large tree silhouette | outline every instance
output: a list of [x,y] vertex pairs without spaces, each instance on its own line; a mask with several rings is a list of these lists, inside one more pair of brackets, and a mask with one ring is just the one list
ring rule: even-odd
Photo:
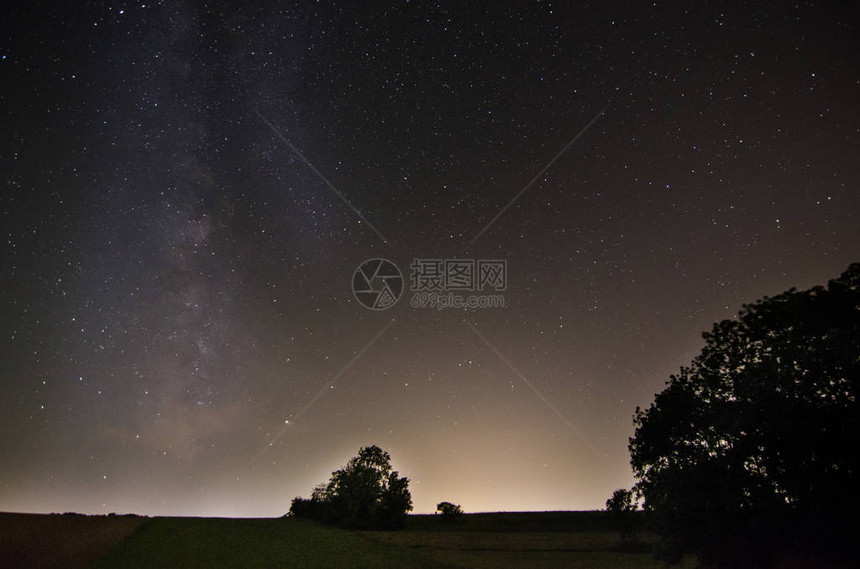
[[676,559],[688,552],[697,554],[701,564],[724,567],[768,566],[788,557],[805,559],[808,564],[823,562],[848,562],[848,522],[856,517],[858,504],[856,484],[859,442],[857,389],[860,376],[860,264],[855,264],[827,286],[803,291],[792,290],[745,306],[736,319],[719,322],[704,337],[706,344],[700,355],[674,375],[647,411],[637,408],[634,419],[636,430],[630,441],[631,462],[645,509],[651,512],[663,539],[668,557]]
[[392,469],[390,455],[376,445],[361,448],[357,456],[352,458],[344,468],[334,471],[328,483],[316,486],[310,499],[294,498],[290,511],[294,516],[310,518],[344,527],[374,529],[392,529],[404,525],[408,511],[412,511],[412,501],[407,478],[399,476],[398,472]]

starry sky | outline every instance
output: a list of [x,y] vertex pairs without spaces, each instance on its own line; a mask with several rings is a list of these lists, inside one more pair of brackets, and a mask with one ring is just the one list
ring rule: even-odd
[[[0,511],[278,516],[364,446],[376,443],[391,453],[395,467],[408,478],[417,512],[431,512],[442,499],[461,504],[465,511],[599,509],[614,489],[632,484],[627,448],[635,406],[647,406],[671,374],[701,350],[701,332],[760,297],[823,283],[859,260],[860,76],[856,25],[846,3],[382,2],[152,2],[39,6],[25,2],[7,13],[0,42],[0,231]],[[440,309],[411,306],[410,265],[416,259],[505,260],[504,307]],[[403,273],[404,295],[385,311],[365,308],[351,291],[355,269],[374,257],[390,260]]]

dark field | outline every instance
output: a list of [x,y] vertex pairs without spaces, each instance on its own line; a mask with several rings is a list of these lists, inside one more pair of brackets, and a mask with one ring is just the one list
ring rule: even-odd
[[[561,567],[592,568],[663,567],[650,553],[656,537],[646,533],[634,544],[621,544],[618,535],[610,529],[602,512],[524,513],[471,514],[449,524],[432,515],[410,516],[407,529],[393,532],[348,531],[321,526],[302,519],[148,518],[129,516],[96,516],[0,514],[0,567],[82,567],[111,568],[211,567],[240,568],[268,567],[471,568],[540,568]],[[682,566],[693,567],[693,559]]]
[[130,536],[147,518],[136,516],[86,516],[74,514],[49,515],[0,513],[0,568],[45,568],[62,567],[70,569],[89,566],[118,544]]

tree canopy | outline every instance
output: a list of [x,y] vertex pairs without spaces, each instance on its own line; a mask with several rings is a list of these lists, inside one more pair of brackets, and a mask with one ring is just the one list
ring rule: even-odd
[[398,472],[392,469],[390,455],[376,445],[360,448],[357,456],[350,459],[344,468],[334,471],[328,483],[316,486],[310,499],[298,497],[293,500],[290,510],[291,515],[305,517],[344,527],[371,529],[390,529],[401,527],[405,522],[407,512],[412,510],[412,501],[407,478],[399,476]]
[[719,322],[704,336],[705,344],[700,355],[671,379],[649,408],[635,410],[635,433],[628,444],[638,493],[643,497],[645,509],[653,514],[671,558],[687,552],[697,554],[703,566],[769,566],[788,556],[839,562],[848,558],[848,522],[856,516],[858,501],[855,482],[858,471],[858,379],[860,375],[860,264],[853,264],[837,279],[805,291],[792,290],[745,306],[736,318]]

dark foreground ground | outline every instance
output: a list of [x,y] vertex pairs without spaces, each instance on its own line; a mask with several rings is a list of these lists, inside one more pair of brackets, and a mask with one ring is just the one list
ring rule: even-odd
[[75,514],[50,515],[0,513],[0,568],[65,568],[74,569],[89,566],[134,533],[148,518],[137,516],[87,516]]
[[[602,512],[522,513],[471,514],[449,524],[437,516],[410,516],[407,529],[394,532],[358,532],[335,529],[296,519],[148,518],[133,516],[103,516],[0,514],[0,568],[147,568],[178,567],[189,568],[322,567],[355,568],[553,568],[557,567],[594,568],[635,568],[664,567],[649,553],[657,538],[645,532],[635,544],[621,544],[618,535],[610,529]],[[693,559],[682,566],[693,567]]]

